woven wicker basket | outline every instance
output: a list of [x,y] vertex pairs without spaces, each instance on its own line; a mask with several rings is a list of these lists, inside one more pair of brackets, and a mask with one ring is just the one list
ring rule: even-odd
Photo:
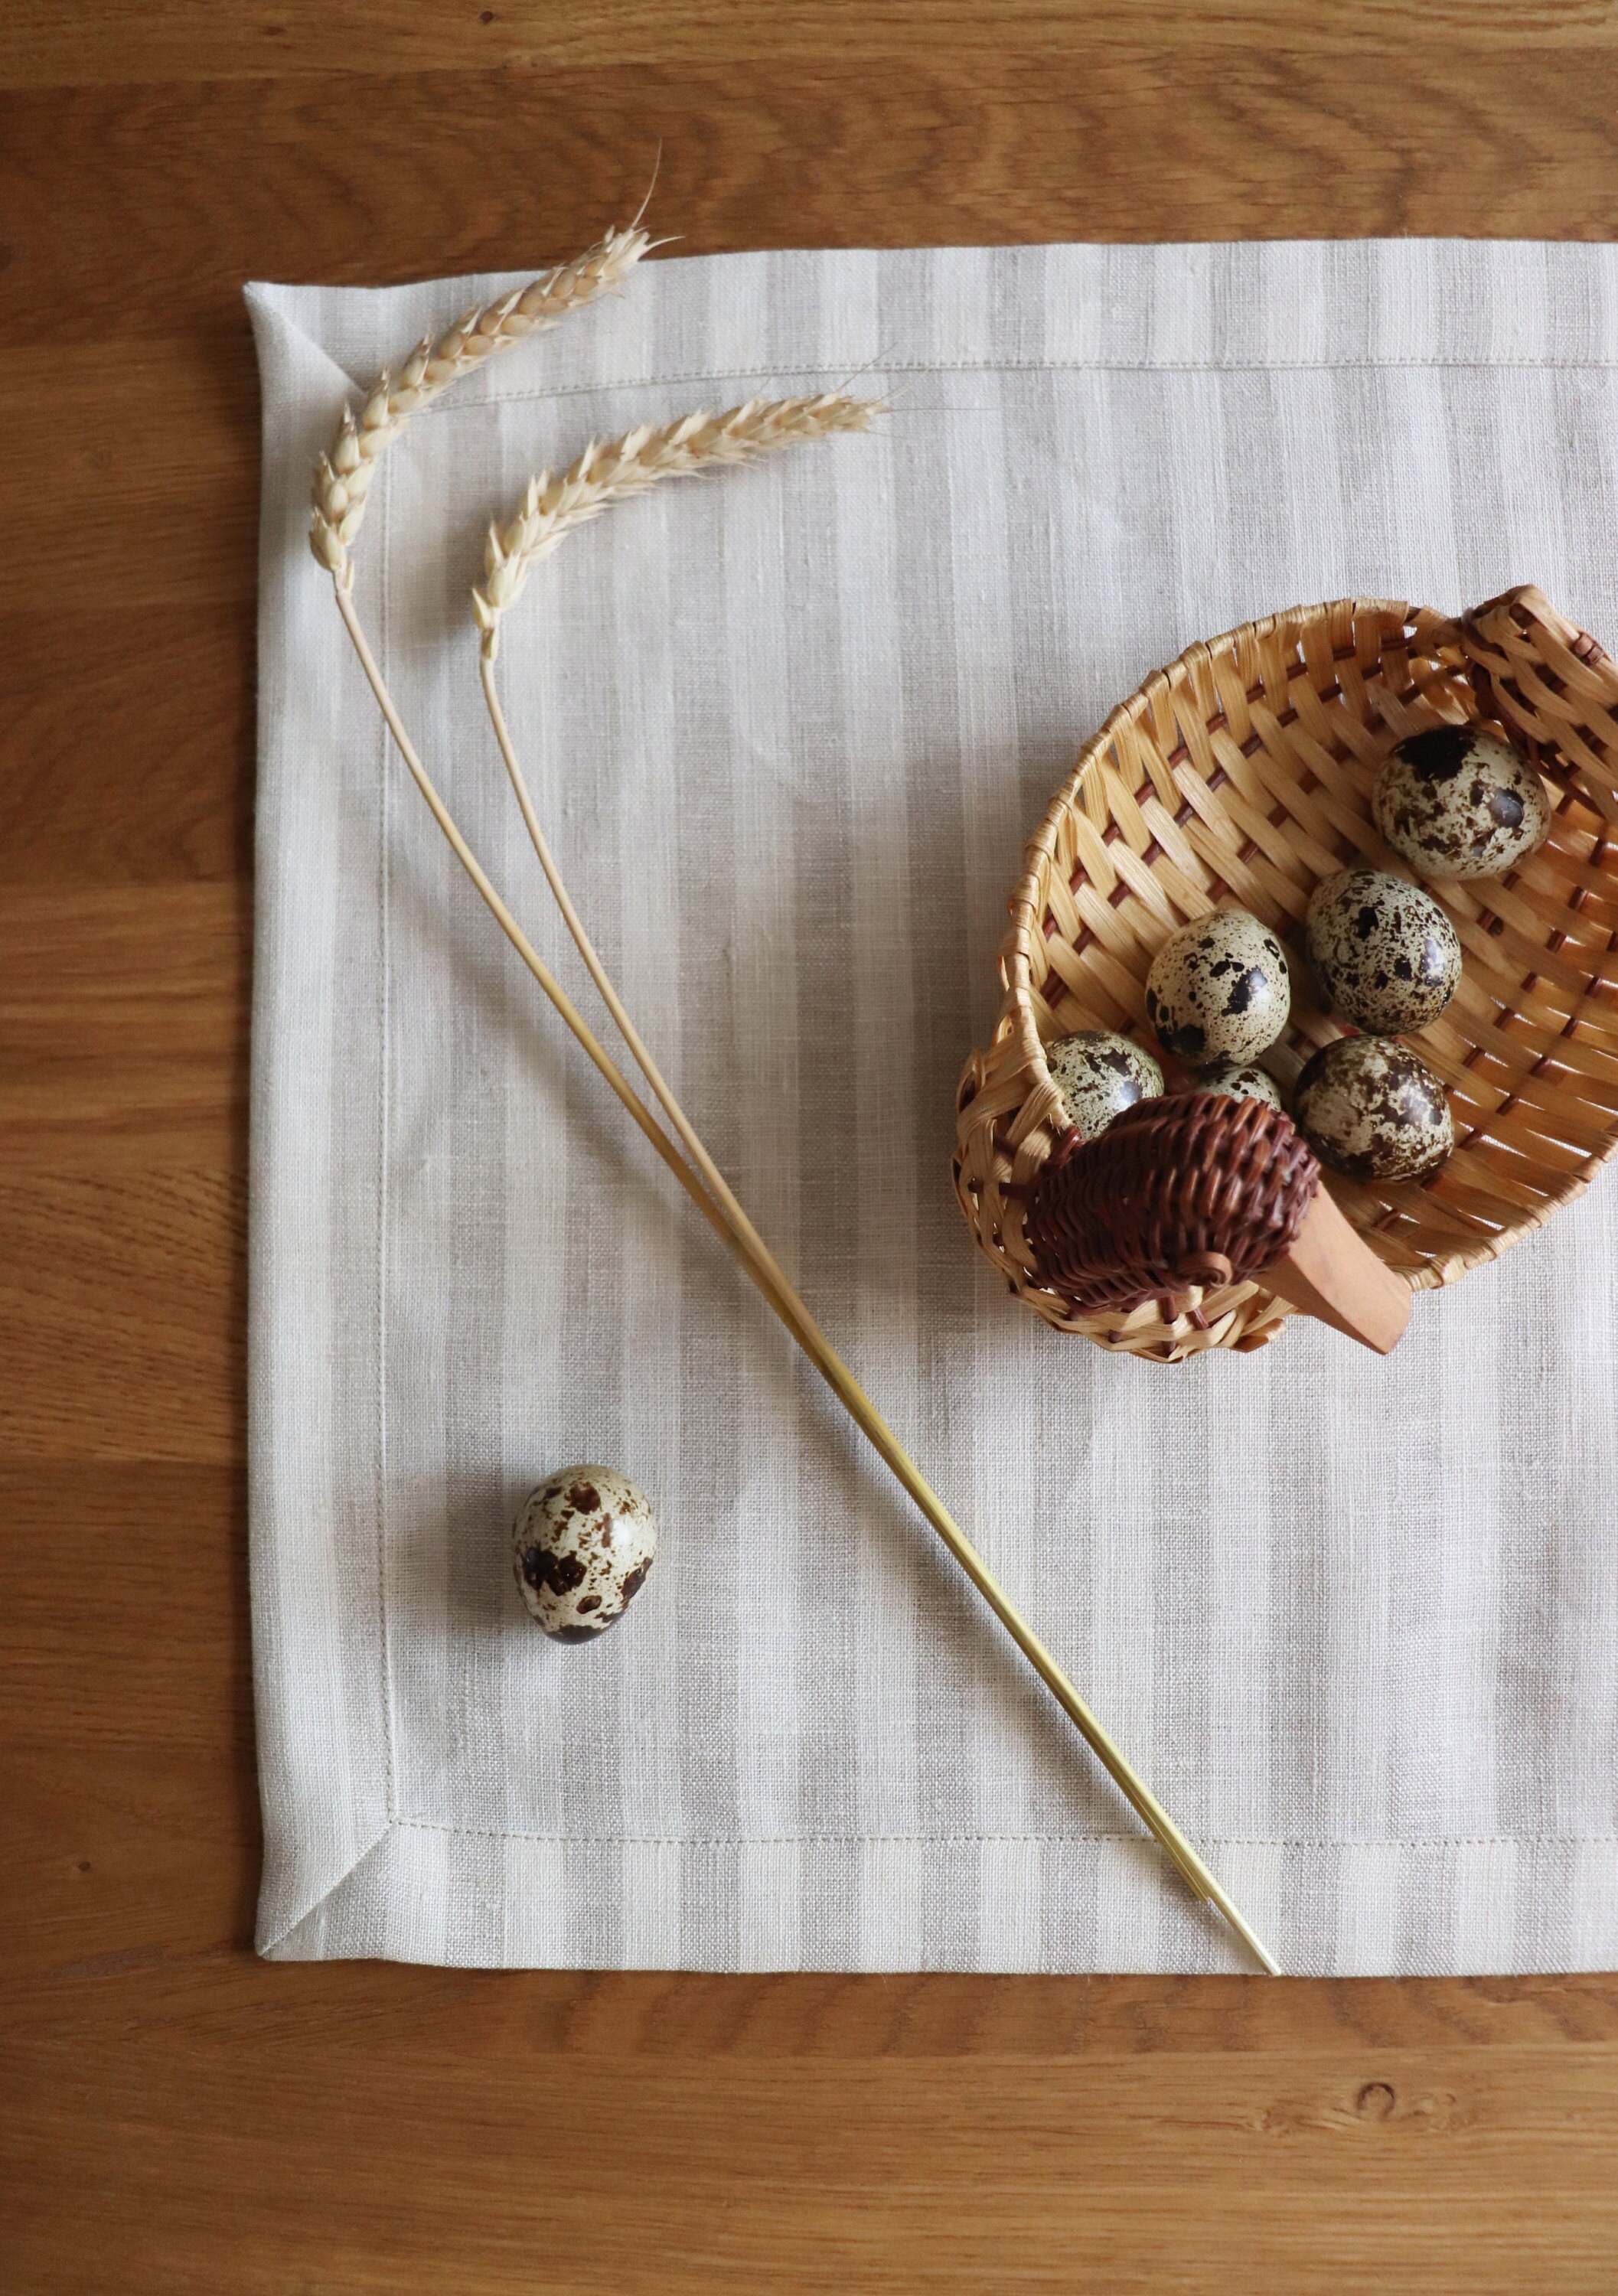
[[1326,1182],[1344,1213],[1413,1288],[1435,1287],[1493,1258],[1576,1195],[1618,1144],[1618,666],[1532,587],[1522,587],[1455,619],[1395,602],[1359,599],[1293,609],[1194,645],[1114,711],[1082,754],[1029,848],[999,961],[1005,1001],[990,1049],[969,1059],[957,1095],[957,1192],[982,1249],[1037,1314],[1110,1348],[1166,1362],[1219,1346],[1251,1350],[1272,1338],[1292,1309],[1256,1283],[1244,1283],[1111,1316],[1077,1316],[1037,1279],[1023,1223],[1029,1189],[1055,1144],[1060,1109],[1041,1046],[1080,1027],[1121,1029],[1150,1042],[1143,987],[1153,956],[1175,929],[1225,902],[1245,906],[1281,934],[1294,953],[1292,1025],[1265,1061],[1288,1089],[1304,1058],[1341,1030],[1321,1008],[1301,944],[1305,904],[1319,879],[1359,862],[1397,866],[1368,816],[1376,767],[1396,741],[1428,725],[1464,719],[1496,724],[1531,750],[1550,786],[1556,810],[1549,840],[1526,865],[1499,879],[1433,883],[1464,944],[1463,980],[1440,1020],[1409,1039],[1448,1085],[1458,1128],[1456,1152],[1427,1181],[1362,1185],[1332,1174]]

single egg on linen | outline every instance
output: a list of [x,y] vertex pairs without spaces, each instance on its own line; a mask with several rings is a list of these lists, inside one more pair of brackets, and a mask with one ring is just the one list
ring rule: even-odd
[[570,1642],[593,1641],[620,1619],[651,1570],[657,1542],[655,1514],[644,1492],[617,1471],[595,1464],[562,1470],[530,1494],[512,1533],[515,1581],[530,1615],[554,1639]]

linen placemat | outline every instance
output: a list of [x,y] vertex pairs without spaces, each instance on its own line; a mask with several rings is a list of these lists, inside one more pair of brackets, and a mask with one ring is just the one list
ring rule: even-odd
[[[485,726],[467,604],[486,521],[590,438],[748,395],[847,384],[895,399],[880,427],[616,509],[537,571],[501,651],[507,709],[563,868],[619,986],[687,1109],[826,1329],[1029,1617],[1285,1964],[1301,1972],[1566,1970],[1618,1963],[1618,1461],[1614,1321],[1618,1181],[1609,1177],[1496,1266],[1417,1301],[1409,1340],[1384,1362],[1302,1320],[1263,1353],[1168,1368],[1113,1357],[1038,1324],[976,1256],[949,1188],[953,1086],[998,1006],[994,959],[1023,840],[1105,709],[1193,639],[1290,603],[1365,592],[1459,609],[1525,579],[1610,644],[1618,631],[1618,266],[1606,246],[1402,242],[781,253],[665,261],[423,411],[385,462],[358,553],[358,595],[405,718],[477,849],[549,961],[577,980]],[[378,368],[517,274],[382,291],[250,288],[265,388],[251,1318],[252,1616],[266,1847],[259,1946],[268,1956],[710,1969],[1207,1970],[1239,1962],[555,1023],[457,871],[386,741],[305,537],[310,460]],[[625,1623],[594,1648],[549,1645],[524,1617],[508,1573],[511,1518],[546,1471],[583,1459],[620,1464],[660,1507],[660,1560]]]

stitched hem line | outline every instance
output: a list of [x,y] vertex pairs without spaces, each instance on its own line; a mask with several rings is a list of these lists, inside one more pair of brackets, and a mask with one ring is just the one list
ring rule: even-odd
[[[391,787],[396,768],[389,730],[381,726],[381,758],[378,779],[379,974],[377,1018],[381,1046],[378,1097],[378,1196],[376,1233],[376,1321],[377,1592],[382,1678],[386,1810],[390,1824],[397,1816],[396,1716],[388,1578],[389,1549],[387,1521],[389,1353],[390,1329],[388,1311],[391,1095]],[[385,679],[389,670],[391,599],[392,462],[386,465],[381,494],[381,602],[380,656]]]
[[[1244,360],[1235,359],[1106,359],[880,360],[858,363],[852,380],[892,374],[1087,373],[1277,373],[1433,370],[1444,372],[1618,372],[1618,357],[1461,358],[1370,356],[1361,358]],[[768,362],[720,369],[624,377],[514,390],[500,390],[493,381],[482,395],[447,396],[431,402],[413,419],[436,422],[498,405],[566,399],[621,390],[751,381],[777,377],[839,376],[848,381],[851,371],[844,361],[796,365]]]
[[[1182,373],[1233,374],[1397,371],[1618,373],[1618,357],[1454,357],[1367,355],[1360,357],[1275,359],[1174,358],[880,359],[859,365],[861,376],[939,373]],[[409,1817],[394,1809],[392,1682],[385,1581],[381,1603],[387,1704],[387,1793],[390,1824],[472,1838],[581,1847],[716,1849],[901,1846],[932,1848],[1018,1843],[1064,1851],[1150,1839],[1144,1832],[1128,1829],[1070,1836],[1012,1833],[899,1834],[666,1835],[542,1833]],[[788,378],[848,377],[846,362],[773,363],[669,373],[647,373],[510,390],[500,389],[497,374],[481,395],[448,395],[422,409],[418,420],[485,414],[490,406],[560,402],[612,392]],[[1449,1849],[1618,1849],[1618,1834],[1391,1837],[1292,1837],[1199,1836],[1210,1848],[1402,1852]],[[380,1413],[386,1414],[386,1338],[379,1348]],[[386,540],[383,536],[382,660],[387,644]],[[388,1148],[384,1114],[382,1147],[384,1200]],[[379,1524],[379,1546],[385,1572],[385,1528]],[[384,783],[390,779],[384,734]],[[387,1041],[384,1029],[384,1094],[386,1089]]]
[[[858,1848],[878,1844],[929,1847],[1002,1842],[1031,1843],[1054,1849],[1080,1849],[1107,1842],[1150,1842],[1145,1831],[1123,1830],[1070,1836],[1024,1833],[962,1833],[938,1834],[842,1834],[816,1833],[714,1836],[539,1833],[394,1816],[394,1825],[480,1838],[594,1847],[745,1848],[768,1846],[837,1846]],[[1618,1834],[1384,1837],[1262,1837],[1198,1835],[1197,1840],[1215,1847],[1240,1848],[1402,1850],[1451,1848],[1618,1848]]]

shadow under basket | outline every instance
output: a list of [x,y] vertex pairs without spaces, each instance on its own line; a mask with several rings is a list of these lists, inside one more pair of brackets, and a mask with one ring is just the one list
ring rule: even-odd
[[1036,1314],[1109,1348],[1165,1362],[1220,1346],[1251,1350],[1273,1338],[1293,1308],[1253,1280],[1148,1302],[1127,1314],[1080,1316],[1043,1283],[1025,1234],[1024,1207],[1064,1124],[1042,1046],[1079,1029],[1114,1029],[1151,1045],[1144,985],[1153,957],[1179,927],[1223,905],[1247,907],[1287,944],[1294,983],[1290,1028],[1263,1060],[1287,1094],[1304,1059],[1343,1029],[1322,1009],[1302,947],[1303,913],[1318,881],[1364,863],[1407,872],[1377,834],[1369,809],[1377,767],[1398,740],[1441,722],[1474,722],[1500,729],[1536,761],[1555,807],[1549,840],[1529,861],[1498,879],[1424,881],[1453,920],[1465,952],[1460,986],[1438,1021],[1408,1038],[1448,1086],[1457,1129],[1455,1152],[1423,1181],[1365,1185],[1326,1172],[1332,1196],[1386,1264],[1417,1289],[1438,1287],[1495,1257],[1575,1196],[1618,1144],[1618,666],[1533,587],[1518,587],[1455,619],[1399,603],[1359,598],[1289,610],[1192,646],[1119,707],[1084,750],[1028,849],[998,964],[1006,996],[990,1046],[969,1059],[957,1094],[957,1192],[981,1249]]

